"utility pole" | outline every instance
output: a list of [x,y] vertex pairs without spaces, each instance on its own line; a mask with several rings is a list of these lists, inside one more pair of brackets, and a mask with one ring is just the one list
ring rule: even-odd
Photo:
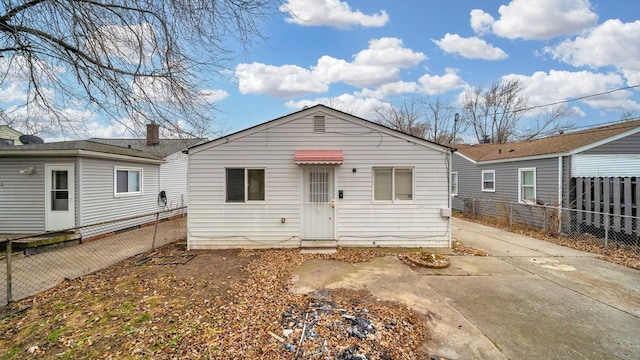
[[457,113],[456,112],[454,118],[453,135],[453,147],[455,148],[456,143],[456,139],[457,125],[459,118],[459,114]]

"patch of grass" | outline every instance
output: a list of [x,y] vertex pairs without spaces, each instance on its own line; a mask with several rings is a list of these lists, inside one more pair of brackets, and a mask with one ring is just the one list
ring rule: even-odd
[[19,358],[19,357],[22,353],[23,349],[22,348],[19,344],[13,344],[8,350],[7,348],[7,352],[0,357],[0,359],[5,360],[14,359]]
[[62,334],[64,329],[62,328],[55,328],[48,334],[46,340],[50,343],[57,343],[61,337]]
[[121,311],[123,315],[129,315],[134,308],[135,310],[135,304],[129,302],[125,302],[121,307]]
[[144,313],[136,319],[135,320],[136,323],[142,323],[150,321],[152,319],[151,315],[145,312],[146,313]]

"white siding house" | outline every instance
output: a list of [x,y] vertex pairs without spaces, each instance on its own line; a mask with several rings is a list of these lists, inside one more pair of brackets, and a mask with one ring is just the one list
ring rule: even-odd
[[19,140],[20,136],[23,134],[15,130],[7,125],[0,125],[0,148],[4,147],[17,146],[22,144]]
[[[70,229],[96,223],[146,214],[182,206],[187,193],[186,180],[187,158],[181,151],[202,140],[163,139],[153,144],[137,139],[92,139],[39,144],[33,144],[0,149],[0,233],[11,234],[29,234]],[[97,228],[85,228],[79,230],[83,237],[99,235]],[[159,196],[160,191],[165,191],[167,202],[162,201]]]
[[188,180],[189,192],[188,245],[190,249],[249,247],[298,247],[302,240],[336,240],[339,246],[404,246],[421,247],[450,245],[449,192],[448,180],[451,149],[425,140],[417,138],[321,105],[317,105],[236,133],[189,148],[189,169]]

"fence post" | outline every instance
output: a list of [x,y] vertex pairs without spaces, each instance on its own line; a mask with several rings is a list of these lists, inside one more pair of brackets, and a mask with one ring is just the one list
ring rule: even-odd
[[605,233],[604,246],[607,247],[608,247],[608,241],[609,223],[610,222],[609,215],[610,215],[609,213],[605,213]]
[[510,211],[509,220],[509,227],[512,228],[513,226],[513,203],[511,202],[509,202]]
[[12,245],[12,241],[8,237],[6,247],[6,267],[7,265],[6,274],[7,299],[7,304],[10,304],[12,301],[12,265],[11,261]]
[[159,211],[157,214],[156,212],[156,216],[154,228],[154,233],[153,238],[151,251],[154,251],[155,249],[155,244],[157,232],[158,225],[159,219]]
[[472,198],[473,202],[472,203],[472,207],[473,211],[472,213],[474,219],[476,216],[476,199],[474,198]]

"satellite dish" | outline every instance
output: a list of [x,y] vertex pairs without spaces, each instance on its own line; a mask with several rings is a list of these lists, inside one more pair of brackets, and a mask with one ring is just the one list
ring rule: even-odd
[[45,142],[40,137],[33,135],[20,135],[19,140],[23,145],[34,144],[42,144]]

